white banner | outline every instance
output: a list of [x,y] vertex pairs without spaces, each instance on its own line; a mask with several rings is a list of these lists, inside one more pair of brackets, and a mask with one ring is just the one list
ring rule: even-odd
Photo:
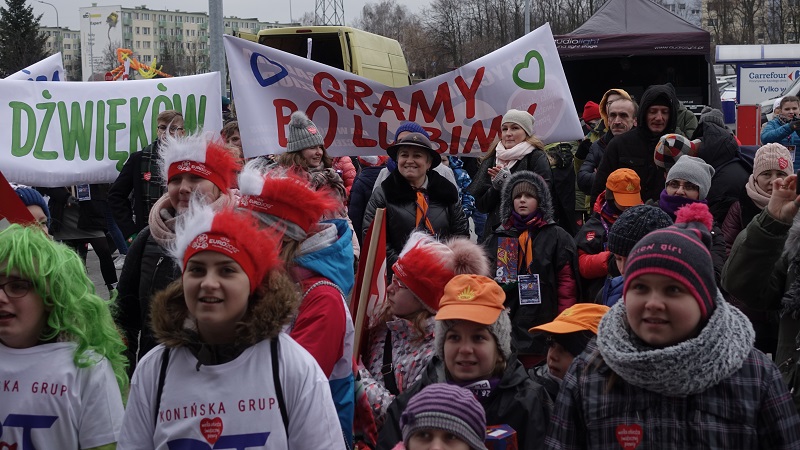
[[4,80],[17,80],[40,81],[64,81],[66,77],[65,71],[63,65],[61,51],[40,61],[5,78]]
[[248,41],[225,35],[224,42],[244,152],[247,157],[284,152],[287,144],[287,126],[291,113],[298,109],[305,111],[323,133],[325,145],[331,155],[382,155],[394,138],[394,132],[403,121],[414,121],[427,129],[439,153],[480,155],[499,134],[502,116],[510,109],[529,110],[535,117],[534,133],[547,143],[581,139],[583,134],[549,26],[546,24],[514,42],[453,71],[412,86],[392,88],[338,69]]
[[199,128],[211,132],[217,132],[222,128],[221,98],[219,72],[209,74],[161,79],[131,81],[122,83],[4,81],[0,83],[0,129],[0,169],[9,181],[33,186],[54,187],[85,183],[101,183],[114,181],[128,156],[153,142],[156,134],[158,112],[170,109],[180,110],[184,115],[186,132],[192,132]]

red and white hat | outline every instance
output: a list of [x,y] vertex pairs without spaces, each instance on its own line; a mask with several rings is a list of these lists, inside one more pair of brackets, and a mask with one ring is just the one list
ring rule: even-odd
[[434,313],[439,310],[439,302],[443,295],[445,286],[456,274],[468,274],[489,275],[489,265],[488,260],[482,248],[468,239],[460,237],[452,239],[445,243],[441,243],[425,232],[416,231],[411,234],[397,260],[392,267],[393,273],[423,304],[429,312]]
[[208,180],[225,192],[233,186],[239,165],[231,153],[222,143],[202,134],[181,137],[175,137],[165,134],[165,140],[161,143],[160,154],[160,161],[161,178],[167,182],[173,177],[185,173],[190,173]]
[[256,219],[250,215],[228,208],[216,211],[209,205],[193,199],[188,210],[176,224],[174,247],[171,251],[173,258],[178,262],[182,272],[186,269],[189,259],[196,254],[205,251],[213,251],[229,257],[240,265],[250,280],[250,294],[254,292],[268,272],[283,265],[279,255],[281,234],[273,229],[261,229]]
[[270,225],[280,223],[286,227],[285,232],[287,237],[297,240],[305,239],[312,227],[319,222],[324,214],[334,210],[342,204],[329,189],[314,190],[306,179],[290,170],[277,168],[266,171],[263,163],[255,160],[246,164],[238,179],[240,197],[238,206],[255,212],[262,221]]

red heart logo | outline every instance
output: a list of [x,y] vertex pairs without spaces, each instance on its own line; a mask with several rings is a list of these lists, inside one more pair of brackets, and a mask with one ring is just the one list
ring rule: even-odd
[[0,442],[0,450],[5,450],[3,449],[12,450],[16,450],[17,448],[17,444],[9,444],[5,442]]
[[641,442],[643,433],[642,432],[642,427],[636,423],[632,425],[619,425],[616,429],[616,437],[622,448],[632,450],[636,449]]
[[146,172],[143,176],[143,179],[146,181],[150,181],[151,177],[151,173],[150,172]]
[[788,162],[785,158],[779,157],[778,162],[779,168],[782,170],[787,168],[789,163]]
[[217,417],[212,419],[207,418],[201,419],[200,426],[201,432],[205,439],[212,445],[214,445],[220,437],[222,433],[223,429],[223,423],[221,418]]

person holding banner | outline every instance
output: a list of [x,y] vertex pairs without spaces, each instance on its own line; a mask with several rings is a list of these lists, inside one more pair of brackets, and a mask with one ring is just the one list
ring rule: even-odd
[[462,209],[457,188],[438,173],[432,169],[441,163],[441,156],[433,147],[429,139],[421,133],[414,132],[406,135],[387,148],[390,158],[397,163],[397,167],[373,192],[364,214],[364,230],[368,229],[378,208],[386,208],[386,244],[387,268],[393,266],[410,234],[415,230],[423,230],[430,234],[443,239],[453,236],[462,236],[469,237],[469,225]]
[[427,366],[419,382],[398,396],[388,409],[385,423],[379,435],[377,450],[389,450],[402,439],[400,420],[412,399],[426,387],[436,383],[449,383],[468,389],[484,408],[487,425],[508,425],[516,432],[518,449],[539,449],[543,447],[552,404],[544,388],[530,378],[512,350],[511,337],[512,327],[508,312],[504,307],[505,295],[501,287],[492,279],[481,275],[465,274],[455,276],[445,285],[436,317],[434,346],[436,355]]
[[352,233],[345,219],[335,219],[320,221],[323,215],[340,207],[339,197],[327,188],[316,190],[306,180],[294,171],[278,168],[265,172],[264,160],[256,159],[247,164],[239,176],[239,208],[248,211],[260,220],[263,227],[278,227],[284,231],[280,255],[302,294],[295,318],[284,330],[314,357],[328,378],[331,392],[345,440],[352,446],[353,437],[354,399],[353,352],[355,330],[346,300],[354,284],[354,258],[352,250]]
[[505,184],[513,173],[525,170],[536,173],[544,179],[551,193],[553,189],[553,181],[550,163],[544,151],[544,143],[533,134],[534,117],[526,111],[511,109],[503,117],[501,124],[500,137],[482,159],[480,167],[474,181],[470,187],[471,192],[475,198],[477,209],[481,212],[488,214],[483,236],[478,237],[481,242],[489,238],[494,230],[501,225],[503,218],[500,217],[501,192]]
[[369,353],[363,356],[359,374],[378,426],[382,425],[386,411],[396,396],[405,391],[419,380],[434,352],[434,316],[439,308],[439,302],[448,281],[458,274],[470,274],[489,275],[489,262],[482,248],[465,237],[456,237],[444,243],[438,241],[426,233],[418,231],[412,233],[393,267],[394,276],[392,282],[387,288],[387,299],[386,306],[377,326],[369,331]]
[[184,134],[184,119],[180,112],[173,110],[165,110],[157,115],[157,138],[153,143],[129,156],[119,174],[108,193],[108,202],[115,221],[130,245],[135,239],[137,234],[147,225],[150,212],[153,206],[164,194],[164,180],[159,180],[159,170],[157,164],[164,141],[168,136],[178,137]]
[[108,304],[94,292],[94,288],[79,257],[65,245],[54,242],[35,225],[25,226],[14,224],[0,232],[0,362],[0,379],[5,384],[0,393],[0,417],[3,421],[0,437],[0,449],[112,449],[120,436],[123,414],[122,393],[127,391],[128,378],[125,372],[124,345],[114,324]]
[[164,288],[180,276],[178,268],[167,254],[167,249],[175,240],[175,225],[178,217],[187,210],[191,198],[195,195],[203,196],[216,208],[235,203],[229,190],[234,181],[238,164],[228,149],[203,135],[196,135],[187,137],[166,136],[160,147],[157,179],[166,180],[166,193],[155,204],[150,212],[149,225],[143,229],[129,250],[120,276],[117,323],[124,332],[128,345],[128,353],[131,369],[135,368],[137,356],[142,356],[156,345],[150,326],[150,302],[153,294]]
[[229,207],[219,210],[194,198],[189,209],[178,222],[169,253],[183,271],[178,281],[157,294],[153,300],[153,329],[161,344],[143,357],[131,380],[131,390],[125,413],[119,449],[205,449],[216,443],[216,448],[263,449],[345,449],[326,379],[310,354],[280,330],[291,320],[297,306],[298,294],[279,256],[281,234],[278,230],[263,230],[252,216]]

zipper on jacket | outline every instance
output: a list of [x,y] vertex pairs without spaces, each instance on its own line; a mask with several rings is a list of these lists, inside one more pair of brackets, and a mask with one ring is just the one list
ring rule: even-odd
[[164,258],[164,256],[160,256],[154,268],[154,270],[151,277],[151,281],[150,285],[152,289],[153,284],[154,285],[157,273],[160,266]]

